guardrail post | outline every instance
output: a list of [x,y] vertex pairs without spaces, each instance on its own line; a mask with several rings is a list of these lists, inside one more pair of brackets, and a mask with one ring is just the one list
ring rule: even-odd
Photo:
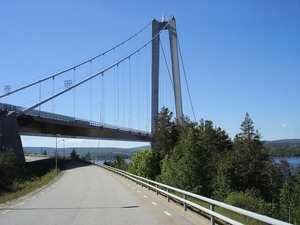
[[[169,196],[167,193],[167,201],[169,202],[170,201]],[[169,194],[169,189],[167,187],[167,191]]]
[[158,188],[157,190],[158,186],[156,183],[156,193],[158,196]]
[[148,190],[150,190],[150,188],[149,181],[147,182],[148,184]]
[[[183,204],[184,211],[188,210],[187,209],[185,201]],[[186,194],[183,194],[183,197],[186,201]]]
[[[215,225],[215,217],[213,216],[211,216],[211,225]],[[214,207],[215,205],[214,204],[210,204],[210,210],[213,211],[214,211]]]

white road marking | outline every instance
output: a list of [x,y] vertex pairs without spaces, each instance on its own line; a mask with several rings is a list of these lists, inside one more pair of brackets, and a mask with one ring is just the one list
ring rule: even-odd
[[128,186],[131,186],[129,183]]
[[31,198],[34,199],[37,197],[35,196],[33,197]]
[[49,191],[50,189],[51,188],[46,189]]
[[23,203],[20,203],[20,206],[24,204],[25,204],[25,202],[21,202]]
[[132,187],[132,189],[135,189],[135,187]]
[[144,195],[145,198],[148,198],[146,197],[148,196]]
[[164,211],[165,214],[169,216],[171,216],[171,214],[166,211]]
[[1,213],[4,214],[10,211],[11,210],[7,210],[3,212]]
[[157,205],[155,202],[152,202],[152,204]]
[[41,194],[44,194],[44,192],[41,192]]
[[136,191],[139,193],[140,193],[140,191]]

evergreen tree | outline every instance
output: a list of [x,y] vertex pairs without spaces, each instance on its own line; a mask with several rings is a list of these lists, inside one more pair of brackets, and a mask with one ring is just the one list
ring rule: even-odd
[[294,194],[293,204],[293,208],[292,212],[293,212],[294,223],[299,225],[300,223],[300,164],[299,164],[296,169],[295,178],[293,194]]
[[70,158],[73,160],[79,160],[79,153],[78,155],[75,148],[73,148],[72,152],[70,154]]
[[233,168],[231,164],[228,160],[229,157],[224,157],[224,159],[219,162],[217,169],[217,173],[215,178],[213,181],[213,187],[214,191],[213,192],[213,196],[216,200],[221,201],[223,202],[232,191],[233,187],[232,188],[233,174]]
[[152,148],[155,155],[161,160],[172,150],[175,145],[176,141],[176,135],[174,134],[175,130],[175,125],[173,121],[172,120],[173,113],[168,110],[170,109],[163,107],[161,111],[158,115],[154,120],[155,127],[155,131],[153,135],[155,140],[152,144]]
[[269,159],[267,154],[263,146],[263,142],[260,140],[261,136],[257,130],[254,130],[253,122],[247,112],[245,119],[240,126],[241,132],[236,135],[233,141],[233,154],[231,154],[231,158],[233,165],[235,169],[234,174],[234,186],[237,191],[245,191],[248,189],[254,189],[260,191],[260,192],[264,198],[268,198],[269,190],[268,163]]

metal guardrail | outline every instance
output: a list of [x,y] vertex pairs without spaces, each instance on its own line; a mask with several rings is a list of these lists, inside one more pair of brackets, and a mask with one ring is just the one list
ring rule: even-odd
[[[265,216],[233,206],[224,203],[205,197],[170,186],[138,176],[115,168],[104,165],[98,164],[99,166],[109,170],[125,177],[150,189],[155,190],[157,194],[165,194],[169,203],[170,197],[174,198],[183,204],[183,209],[186,211],[188,205],[198,209],[210,215],[211,217],[211,224],[214,225],[215,223],[215,218],[219,219],[233,225],[243,225],[241,223],[218,213],[214,211],[214,207],[217,206],[231,211],[254,219],[263,222],[267,224],[278,225],[293,225],[288,223]],[[210,204],[210,209],[204,207],[192,202],[187,200],[188,195],[189,196],[199,200],[206,202]],[[174,191],[183,195],[182,198],[174,194],[170,193],[170,191]]]

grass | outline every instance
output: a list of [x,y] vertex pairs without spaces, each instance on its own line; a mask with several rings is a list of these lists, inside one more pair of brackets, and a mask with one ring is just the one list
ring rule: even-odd
[[[19,165],[18,172],[14,179],[10,181],[10,185],[7,185],[5,189],[0,190],[0,203],[4,203],[16,199],[40,188],[52,181],[56,176],[56,169],[54,169],[54,159],[47,159],[45,160],[41,160],[33,162],[29,162],[23,165]],[[58,172],[60,171],[58,168]]]

